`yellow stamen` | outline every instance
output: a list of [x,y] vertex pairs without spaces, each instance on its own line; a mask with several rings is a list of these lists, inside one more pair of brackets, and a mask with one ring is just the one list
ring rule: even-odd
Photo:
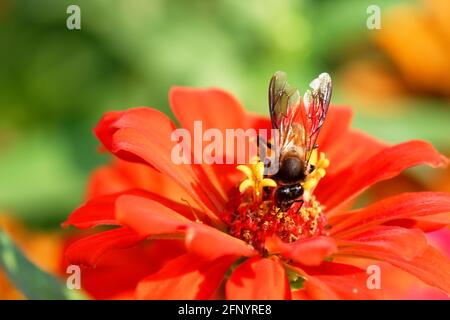
[[241,193],[246,191],[249,187],[255,187],[255,182],[254,180],[246,179],[244,181],[243,180],[239,186],[239,190]]
[[242,193],[251,187],[253,190],[253,202],[262,202],[263,187],[276,187],[277,183],[273,180],[269,178],[264,178],[264,163],[260,161],[259,162],[259,158],[248,165],[238,165],[237,168],[240,171],[244,173],[247,178],[240,183],[239,187],[239,191]]
[[302,184],[304,191],[303,197],[304,201],[308,202],[311,198],[312,193],[315,188],[319,182],[326,174],[326,169],[329,165],[329,160],[326,158],[324,153],[322,151],[319,156],[317,150],[314,150],[311,155],[309,163],[315,166],[314,171],[310,173]]
[[252,169],[249,167],[245,165],[239,165],[238,164],[237,169],[242,172],[246,175],[248,179],[252,179],[253,175]]

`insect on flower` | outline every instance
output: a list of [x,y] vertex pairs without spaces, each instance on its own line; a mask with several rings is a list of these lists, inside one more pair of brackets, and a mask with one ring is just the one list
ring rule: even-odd
[[287,82],[285,73],[277,71],[271,79],[269,89],[269,107],[272,125],[274,129],[278,129],[280,134],[279,139],[277,139],[279,154],[278,160],[279,168],[278,172],[272,177],[279,185],[275,192],[275,203],[282,211],[286,211],[296,201],[304,202],[297,199],[303,195],[304,189],[303,185],[307,176],[314,171],[315,167],[310,161],[313,151],[317,149],[316,141],[327,114],[331,96],[332,88],[331,77],[326,73],[322,73],[310,83],[311,90],[307,90],[302,104],[298,90],[290,86]]
[[[285,73],[278,71],[272,77],[269,86],[269,106],[270,118],[274,135],[269,142],[258,140],[260,158],[256,159],[256,163],[237,167],[248,177],[240,185],[240,190],[243,194],[241,200],[241,204],[235,213],[231,214],[231,234],[248,242],[263,252],[266,252],[265,243],[267,238],[274,236],[278,237],[287,242],[292,242],[300,238],[317,235],[325,234],[326,220],[322,212],[322,207],[312,194],[320,179],[325,176],[325,170],[329,162],[322,153],[318,159],[317,140],[321,128],[324,123],[330,102],[332,87],[330,75],[323,73],[312,81],[302,100],[298,90],[289,84]],[[252,189],[252,196],[247,198],[245,193],[248,189]],[[269,158],[264,156],[270,154]]]

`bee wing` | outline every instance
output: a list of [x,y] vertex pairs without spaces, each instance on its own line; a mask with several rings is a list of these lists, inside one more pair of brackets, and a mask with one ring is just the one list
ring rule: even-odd
[[330,101],[332,88],[330,76],[326,73],[322,73],[310,83],[310,89],[305,92],[303,104],[298,90],[287,83],[287,77],[285,73],[279,71],[274,74],[270,82],[269,89],[269,105],[272,127],[280,131],[279,145],[281,152],[286,152],[293,150],[307,162],[314,148],[317,138],[326,116]]
[[316,146],[317,137],[324,122],[328,111],[332,92],[332,83],[331,78],[328,73],[322,73],[310,83],[310,88],[305,93],[303,100],[303,106],[301,109],[301,121],[306,133],[306,139],[305,143],[307,154],[307,159],[308,161],[312,151]]
[[300,95],[297,89],[288,84],[286,73],[279,71],[272,76],[269,87],[269,105],[272,127],[276,129],[286,128],[291,124],[298,112],[297,111],[300,100]]

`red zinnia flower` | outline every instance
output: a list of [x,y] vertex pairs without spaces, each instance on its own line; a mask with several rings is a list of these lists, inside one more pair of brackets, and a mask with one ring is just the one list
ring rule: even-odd
[[[106,224],[115,227],[78,240],[67,248],[66,257],[70,263],[86,266],[82,274],[83,288],[97,298],[125,297],[143,299],[204,299],[213,298],[244,299],[342,299],[390,297],[386,292],[396,283],[382,283],[382,290],[370,290],[366,284],[368,275],[363,267],[369,264],[387,264],[400,268],[430,285],[450,293],[450,261],[436,249],[429,245],[424,233],[446,227],[450,222],[450,194],[431,192],[409,193],[393,196],[362,209],[349,210],[352,200],[371,185],[397,175],[406,168],[422,164],[440,167],[448,161],[426,142],[412,141],[390,146],[350,128],[351,114],[349,109],[332,106],[318,140],[320,156],[316,161],[318,171],[314,185],[321,179],[314,191],[314,205],[298,213],[290,212],[280,218],[268,209],[253,206],[251,191],[262,191],[255,185],[264,184],[258,165],[242,166],[237,171],[235,165],[176,165],[171,160],[173,122],[161,112],[147,107],[107,113],[95,128],[95,133],[105,148],[116,157],[113,163],[94,172],[88,190],[88,201],[72,213],[65,224],[84,229]],[[224,131],[228,128],[272,128],[269,119],[246,112],[235,98],[218,89],[201,90],[176,87],[171,90],[169,99],[174,114],[182,127],[192,131],[194,120],[202,120],[203,129],[214,128]],[[238,188],[244,177],[242,170],[248,179],[239,192]]]

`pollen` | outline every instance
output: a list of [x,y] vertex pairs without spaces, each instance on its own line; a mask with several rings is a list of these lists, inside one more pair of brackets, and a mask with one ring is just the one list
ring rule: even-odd
[[237,169],[245,174],[246,179],[241,182],[239,186],[239,192],[243,193],[250,189],[252,190],[253,200],[254,203],[260,203],[263,198],[263,187],[276,187],[277,183],[272,179],[268,178],[264,178],[264,163],[257,158],[256,161],[253,161],[254,163],[247,165],[241,165],[237,166]]
[[239,184],[239,195],[233,205],[234,210],[224,212],[223,219],[228,226],[228,232],[233,236],[241,239],[248,243],[263,254],[269,253],[265,247],[265,241],[267,237],[276,236],[287,243],[318,235],[323,235],[327,233],[327,221],[320,203],[313,194],[315,188],[319,182],[325,175],[329,162],[324,153],[312,152],[309,163],[315,169],[308,174],[302,185],[304,191],[302,201],[295,202],[289,209],[285,210],[280,209],[274,200],[275,193],[265,187],[276,188],[277,184],[275,180],[264,177],[264,164],[258,158],[248,165],[240,165],[236,168],[245,175],[245,179]]

